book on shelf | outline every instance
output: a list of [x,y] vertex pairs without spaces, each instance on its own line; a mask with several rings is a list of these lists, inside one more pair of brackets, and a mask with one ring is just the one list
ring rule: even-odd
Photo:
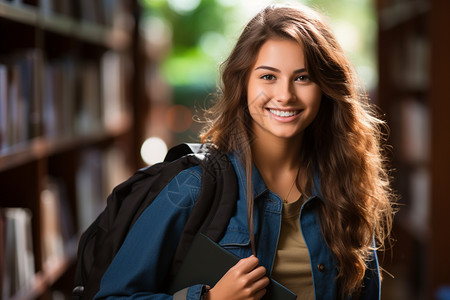
[[[108,28],[117,27],[126,28],[125,24],[129,21],[126,15],[130,15],[129,8],[125,6],[125,1],[121,0],[101,0],[97,1],[85,0],[76,1],[76,2],[69,0],[40,0],[39,9],[41,14],[46,17],[51,17],[56,15],[69,17],[74,19],[78,19],[82,23],[88,23],[96,25],[104,26]],[[19,6],[22,3],[18,3]]]
[[43,128],[44,136],[52,138],[63,135],[67,136],[90,133],[104,129],[117,126],[126,110],[124,92],[124,74],[123,61],[120,55],[114,52],[107,52],[103,55],[100,63],[89,61],[79,61],[75,58],[70,56],[47,62],[44,68],[44,84],[42,104],[43,116]]
[[16,5],[22,5],[22,0],[3,0],[6,2]]
[[100,74],[99,65],[95,62],[86,61],[81,63],[80,69],[78,73],[78,78],[80,86],[80,91],[79,98],[77,102],[75,118],[76,130],[77,133],[89,133],[98,131],[102,128],[102,124],[101,117],[102,119],[101,94]]
[[48,60],[44,63],[41,51],[37,49],[29,49],[11,56],[1,58],[0,65],[0,155],[13,151],[15,146],[25,144],[36,137],[41,136],[52,139],[62,136],[70,136],[84,134],[88,134],[108,128],[117,126],[127,109],[125,104],[124,67],[124,61],[120,54],[113,52],[105,52],[100,62],[88,61],[82,61],[72,56],[67,56],[56,59]]
[[67,16],[72,16],[73,8],[72,6],[73,2],[69,0],[40,0],[40,4],[39,4],[41,12],[44,16],[50,16],[56,14]]
[[394,106],[394,115],[399,116],[396,120],[393,120],[395,126],[393,132],[393,136],[395,145],[400,151],[402,161],[415,164],[426,163],[430,157],[430,150],[431,136],[429,111],[425,104],[417,99],[412,98],[410,99],[404,99]]
[[57,266],[64,258],[64,244],[60,230],[60,225],[61,221],[59,213],[60,207],[58,191],[55,187],[48,185],[41,193],[40,201],[41,221],[41,237],[43,270],[47,270],[52,269],[55,265]]
[[116,0],[104,0],[100,2],[102,2],[102,6],[103,14],[104,20],[103,18],[104,24],[108,27],[114,27],[115,18],[116,19],[121,15],[119,15],[119,11],[125,12],[124,11],[120,4],[124,1]]
[[127,164],[125,155],[119,148],[115,147],[110,147],[103,151],[102,158],[102,167],[103,189],[103,198],[106,199],[115,187],[124,181],[132,175],[135,170],[130,170]]
[[129,14],[127,8],[124,4],[125,1],[121,0],[102,0],[96,1],[86,0],[82,0],[78,2],[80,14],[80,18],[82,22],[86,22],[101,25],[108,27],[116,27],[118,26],[123,27],[124,20],[125,15]]
[[411,89],[417,91],[425,91],[429,86],[430,46],[428,39],[423,34],[408,34],[403,37],[402,38],[401,42],[394,44],[393,50],[390,59],[390,71],[391,77],[398,88],[403,89]]
[[7,66],[0,63],[0,154],[6,151],[7,147],[7,143],[6,138],[8,130],[8,125],[7,121],[8,117],[8,113],[7,84]]
[[80,158],[79,165],[76,176],[77,196],[77,211],[80,233],[86,229],[104,209],[106,205],[106,201],[113,188],[131,176],[133,171],[128,168],[124,153],[118,148],[113,146],[104,150],[92,149],[83,152]]
[[76,174],[76,193],[77,205],[78,227],[81,233],[92,223],[97,216],[104,208],[106,204],[106,200],[103,196],[102,177],[102,168],[101,164],[102,160],[102,152],[97,149],[91,149],[83,152],[81,155],[79,163],[79,167]]
[[80,0],[78,3],[80,11],[80,18],[82,22],[85,22],[95,24],[104,24],[104,21],[102,7],[102,1],[101,1]]
[[126,110],[125,95],[125,76],[124,63],[123,59],[119,53],[112,51],[107,51],[102,57],[101,66],[103,98],[102,96],[103,102],[102,106],[103,108],[103,121],[105,128],[109,128],[117,126]]
[[5,240],[4,261],[2,289],[2,295],[3,299],[8,299],[15,295],[22,290],[29,288],[34,281],[35,276],[34,255],[33,250],[31,220],[31,213],[28,209],[22,208],[1,208],[5,218]]
[[0,67],[0,85],[2,88],[0,91],[0,150],[3,153],[16,146],[21,145],[40,135],[41,117],[40,99],[37,94],[38,84],[38,69],[42,59],[42,55],[40,49],[28,49],[6,57],[2,57],[2,61]]
[[44,68],[44,86],[42,94],[43,131],[43,135],[50,138],[54,138],[62,135],[69,136],[73,135],[75,131],[75,124],[76,84],[76,63],[73,57],[66,57],[47,62]]
[[5,3],[9,3],[14,5],[22,7],[27,6],[33,6],[35,7],[39,5],[38,1],[43,1],[41,0],[0,0],[0,3],[5,2]]
[[76,235],[72,216],[70,210],[67,195],[63,181],[55,178],[48,178],[44,189],[42,190],[40,200],[40,213],[42,255],[43,269],[50,271],[59,265],[67,256],[71,249],[68,249],[71,241]]
[[424,241],[428,239],[430,231],[429,230],[429,220],[431,189],[431,179],[429,170],[425,167],[420,167],[414,169],[409,175],[408,182],[410,199],[407,208],[409,228],[414,232],[419,239]]
[[5,241],[5,222],[6,222],[3,210],[1,208],[0,210],[0,296],[3,300],[3,285],[4,279],[3,281],[5,270],[5,246],[6,248]]
[[15,64],[10,66],[9,70],[8,83],[8,106],[9,120],[8,124],[7,141],[10,147],[21,144],[26,141],[27,130],[26,122],[22,122],[26,119],[26,111],[27,107],[24,106],[28,103],[23,102],[24,99],[20,96],[21,86],[23,84],[20,80],[20,70],[19,65]]

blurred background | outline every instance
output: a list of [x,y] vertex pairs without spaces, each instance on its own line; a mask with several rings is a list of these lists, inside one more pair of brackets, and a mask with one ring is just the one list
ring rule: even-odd
[[[172,0],[170,1],[142,1],[144,12],[142,25],[149,47],[148,51],[155,65],[148,77],[148,82],[153,82],[159,86],[166,85],[167,90],[162,94],[162,89],[152,88],[152,84],[148,85],[148,90],[153,106],[148,136],[159,136],[170,144],[186,141],[196,141],[201,124],[192,122],[192,115],[201,117],[202,111],[209,104],[211,96],[216,90],[220,65],[226,58],[246,23],[261,9],[273,1],[240,1],[230,0],[204,1],[192,0],[188,1]],[[373,5],[370,1],[303,1],[302,3],[313,6],[326,15],[341,43],[357,68],[368,90],[374,92],[377,84],[376,36],[377,32],[376,14]]]
[[[106,198],[113,188],[139,168],[161,161],[169,148],[181,142],[197,142],[203,112],[210,104],[216,90],[220,65],[226,58],[244,26],[261,8],[275,1],[256,0],[0,0],[0,264],[1,294],[3,299],[69,299],[72,286],[78,237],[104,207]],[[399,211],[395,219],[392,245],[379,255],[384,269],[382,299],[450,299],[450,203],[447,188],[450,184],[450,117],[450,97],[447,91],[450,80],[450,0],[297,0],[324,14],[358,73],[372,102],[380,107],[381,114],[390,126],[389,139],[393,186],[399,195]]]

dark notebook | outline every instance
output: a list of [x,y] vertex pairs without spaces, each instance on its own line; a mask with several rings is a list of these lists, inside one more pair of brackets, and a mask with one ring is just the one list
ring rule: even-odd
[[[196,236],[181,266],[179,271],[171,285],[170,292],[174,293],[187,287],[197,284],[204,284],[213,287],[229,269],[239,261],[239,258],[222,247],[204,235],[199,232]],[[296,299],[296,295],[279,283],[270,278],[270,283],[267,287],[267,292],[263,298],[265,300],[292,300]]]

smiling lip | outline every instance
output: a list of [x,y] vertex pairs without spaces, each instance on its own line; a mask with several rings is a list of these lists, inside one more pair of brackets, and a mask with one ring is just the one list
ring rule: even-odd
[[285,118],[293,117],[297,115],[302,111],[300,110],[289,110],[271,109],[270,108],[268,109],[271,114],[278,117]]
[[267,110],[272,118],[277,121],[279,122],[286,123],[291,122],[299,117],[300,113],[304,110],[300,109],[281,109],[267,108]]

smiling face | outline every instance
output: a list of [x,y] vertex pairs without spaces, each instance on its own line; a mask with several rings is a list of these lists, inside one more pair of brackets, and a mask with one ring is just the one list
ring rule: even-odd
[[288,139],[301,137],[304,130],[315,118],[319,110],[322,93],[318,85],[310,80],[308,73],[302,47],[293,40],[285,39],[270,39],[262,45],[249,75],[247,89],[248,109],[253,120],[252,125],[253,132],[257,138],[270,138],[274,137]]

